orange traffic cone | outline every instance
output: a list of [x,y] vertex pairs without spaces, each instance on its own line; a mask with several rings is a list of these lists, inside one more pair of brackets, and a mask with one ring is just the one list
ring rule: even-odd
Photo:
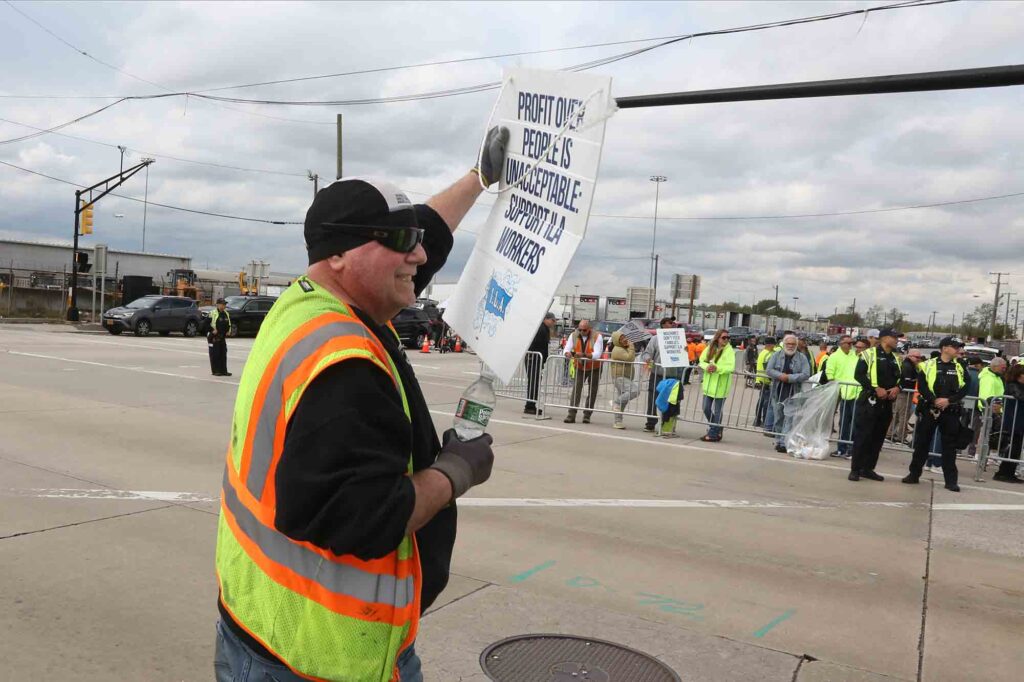
[[461,339],[460,337],[456,337],[454,352],[459,353],[463,352],[462,351],[462,346]]
[[422,347],[420,353],[430,353],[430,342],[429,337],[425,336]]

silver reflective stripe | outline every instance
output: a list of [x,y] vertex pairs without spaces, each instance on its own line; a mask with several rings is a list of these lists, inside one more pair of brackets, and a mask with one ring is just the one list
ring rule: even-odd
[[355,334],[370,339],[379,345],[379,341],[369,333],[363,325],[353,322],[336,322],[324,326],[305,337],[293,346],[282,359],[275,372],[259,414],[253,441],[249,471],[246,480],[246,486],[256,499],[261,499],[273,456],[274,441],[278,417],[283,407],[283,381],[324,344],[338,336]]
[[351,597],[364,602],[380,603],[402,608],[413,602],[415,597],[415,584],[412,576],[400,580],[392,575],[379,575],[344,564],[329,561],[317,553],[297,544],[279,532],[263,525],[240,501],[225,475],[223,490],[224,504],[234,517],[238,526],[260,549],[271,560],[322,586],[331,592]]

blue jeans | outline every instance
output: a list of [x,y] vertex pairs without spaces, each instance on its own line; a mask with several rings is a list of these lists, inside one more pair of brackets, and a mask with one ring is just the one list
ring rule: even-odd
[[784,446],[791,424],[791,418],[784,414],[784,402],[774,401],[771,406],[774,415],[773,424],[774,430],[777,434],[774,439],[776,446]]
[[839,442],[837,446],[837,450],[840,455],[844,455],[849,454],[852,450],[852,446],[854,418],[856,407],[856,399],[848,400],[841,399],[839,405],[840,414],[839,435]]
[[[230,628],[218,622],[216,627],[217,633],[214,668],[216,682],[305,682],[306,678],[300,677],[286,667],[275,661],[270,661],[257,655],[235,636]],[[400,682],[423,682],[420,660],[414,650],[414,646],[410,645],[398,658],[397,662]]]
[[721,424],[722,412],[725,400],[724,398],[715,398],[705,395],[703,399],[703,412],[709,423],[709,427],[707,432],[707,436],[713,438],[721,438],[723,430]]

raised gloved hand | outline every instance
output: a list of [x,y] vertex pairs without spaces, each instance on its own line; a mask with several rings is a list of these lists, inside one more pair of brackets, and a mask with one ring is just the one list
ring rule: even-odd
[[431,467],[440,471],[450,480],[453,491],[453,499],[465,494],[471,487],[481,484],[490,478],[494,457],[491,447],[493,440],[491,436],[486,433],[479,437],[465,442],[458,439],[453,428],[443,434],[441,450],[435,462]]
[[509,139],[509,128],[495,126],[488,131],[479,165],[475,170],[479,173],[484,185],[489,187],[500,179],[504,167],[507,143]]

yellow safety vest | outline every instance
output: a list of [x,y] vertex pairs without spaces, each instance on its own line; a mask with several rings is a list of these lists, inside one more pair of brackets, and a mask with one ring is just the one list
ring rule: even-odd
[[[281,533],[275,527],[276,505],[275,472],[283,450],[286,430],[306,388],[325,369],[348,359],[370,360],[392,379],[408,419],[412,417],[398,371],[380,340],[344,304],[310,280],[302,276],[280,297],[262,326],[244,370],[236,401],[222,490],[216,557],[221,603],[237,624],[300,676],[318,680],[354,682],[389,682],[398,679],[396,657],[415,640],[420,614],[421,570],[415,537],[407,534],[393,551],[379,559],[363,560],[353,555],[341,555]],[[414,468],[410,452],[407,473]]]

